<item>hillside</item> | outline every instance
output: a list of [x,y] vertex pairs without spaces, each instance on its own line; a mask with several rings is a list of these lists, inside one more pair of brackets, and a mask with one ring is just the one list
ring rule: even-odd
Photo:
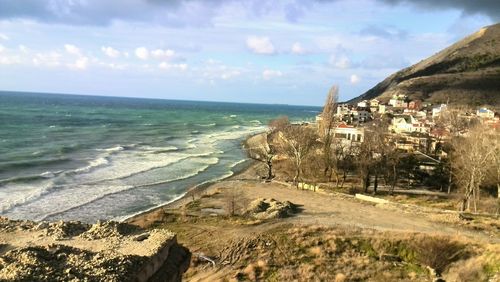
[[482,29],[432,56],[416,64],[393,74],[360,96],[348,102],[355,102],[366,99],[378,98],[383,101],[387,101],[394,94],[403,94],[408,95],[410,99],[419,99],[434,103],[447,102],[475,106],[485,104],[500,105],[500,23]]

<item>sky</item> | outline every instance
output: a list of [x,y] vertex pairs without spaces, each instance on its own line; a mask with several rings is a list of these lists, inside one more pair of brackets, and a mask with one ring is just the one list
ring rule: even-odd
[[241,0],[0,0],[0,90],[193,100],[310,105],[322,105],[331,85],[338,85],[340,89],[340,100],[347,100],[362,94],[392,73],[426,58],[480,28],[500,21],[500,1],[492,0]]

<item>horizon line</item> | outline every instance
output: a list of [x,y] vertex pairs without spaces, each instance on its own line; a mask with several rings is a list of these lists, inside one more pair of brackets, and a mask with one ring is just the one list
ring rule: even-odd
[[39,91],[32,91],[10,90],[0,89],[0,93],[19,93],[34,94],[57,95],[79,96],[94,97],[115,98],[138,99],[159,100],[174,101],[197,102],[216,103],[239,104],[262,105],[278,105],[282,106],[303,107],[317,107],[321,109],[322,105],[301,105],[297,104],[275,103],[270,103],[248,102],[227,101],[205,100],[181,99],[172,98],[150,97],[126,96],[100,95],[93,94],[71,93],[64,93],[56,92],[58,93],[51,92]]

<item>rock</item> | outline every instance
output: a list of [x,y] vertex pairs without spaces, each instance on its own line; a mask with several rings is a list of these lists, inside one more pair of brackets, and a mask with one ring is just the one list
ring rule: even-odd
[[142,241],[148,238],[149,237],[149,233],[147,232],[140,234],[134,237],[133,240],[136,241]]
[[296,206],[292,203],[288,201],[280,202],[274,199],[258,199],[250,203],[249,207],[247,210],[246,214],[257,219],[264,219],[281,218],[288,217],[296,213]]

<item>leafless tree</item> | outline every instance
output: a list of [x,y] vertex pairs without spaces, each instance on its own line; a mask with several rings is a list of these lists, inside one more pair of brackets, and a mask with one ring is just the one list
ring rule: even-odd
[[436,127],[443,129],[448,129],[452,136],[457,136],[473,125],[476,122],[475,119],[470,116],[468,116],[464,113],[470,112],[469,108],[457,106],[449,106],[443,110],[435,120]]
[[273,160],[276,155],[276,150],[274,145],[272,139],[275,134],[273,130],[253,137],[253,141],[251,144],[247,144],[247,153],[248,157],[252,159],[260,162],[264,164],[266,168],[267,172],[266,180],[270,180],[274,177],[273,172]]
[[317,135],[315,130],[307,126],[290,124],[280,132],[280,140],[278,141],[279,147],[279,151],[286,156],[292,161],[294,169],[294,174],[293,181],[296,186],[301,176],[303,162],[307,157],[317,143]]
[[463,190],[463,198],[461,210],[470,210],[471,199],[475,211],[477,211],[477,201],[479,197],[480,187],[483,183],[487,174],[490,165],[493,161],[495,153],[495,146],[492,146],[492,138],[494,138],[485,126],[480,125],[475,127],[468,132],[467,136],[456,138],[453,142],[454,152],[452,162],[453,171],[456,179]]
[[338,97],[338,88],[335,84],[329,91],[323,110],[321,114],[321,118],[318,124],[318,129],[322,144],[322,154],[324,166],[324,176],[326,177],[330,171],[328,180],[331,181],[331,176],[333,172],[334,158],[335,153],[332,147],[335,140],[334,134],[335,122],[335,114]]
[[224,195],[224,200],[226,211],[229,216],[234,216],[239,213],[241,214],[245,208],[248,204],[248,200],[240,190],[233,188],[226,188],[223,195]]

